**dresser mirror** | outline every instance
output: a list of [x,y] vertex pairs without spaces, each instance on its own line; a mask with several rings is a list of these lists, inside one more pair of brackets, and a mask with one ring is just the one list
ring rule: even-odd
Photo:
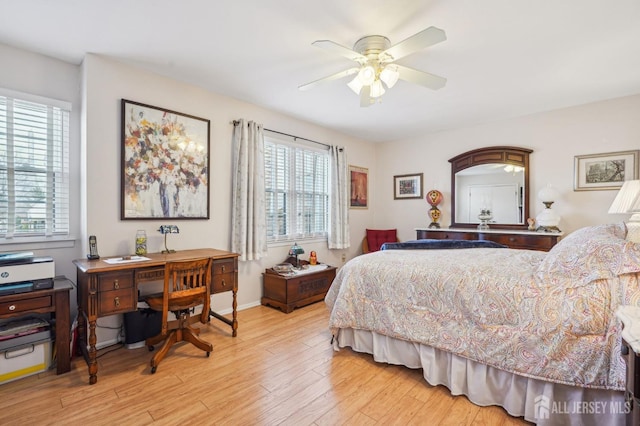
[[523,148],[499,146],[484,148],[466,152],[449,160],[452,168],[451,177],[451,227],[470,228],[476,227],[483,222],[488,224],[489,228],[502,229],[527,229],[526,221],[529,216],[529,154],[533,151]]

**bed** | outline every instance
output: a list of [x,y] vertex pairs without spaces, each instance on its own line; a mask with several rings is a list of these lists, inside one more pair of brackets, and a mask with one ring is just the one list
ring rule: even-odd
[[427,383],[447,386],[454,395],[465,394],[475,405],[501,405],[509,414],[542,425],[623,425],[628,410],[624,395],[625,366],[620,354],[620,323],[614,314],[619,305],[640,305],[638,274],[640,270],[640,246],[626,241],[626,226],[621,223],[582,228],[567,236],[548,253],[488,246],[484,242],[472,247],[442,247],[428,241],[385,246],[384,250],[357,257],[341,267],[326,297],[335,349],[349,347],[356,351],[372,354],[376,361],[422,369]]

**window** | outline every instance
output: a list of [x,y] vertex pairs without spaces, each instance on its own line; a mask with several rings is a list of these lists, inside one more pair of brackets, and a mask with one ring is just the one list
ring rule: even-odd
[[69,235],[69,117],[70,107],[69,103],[0,89],[0,238],[41,236]]
[[285,240],[297,240],[307,238],[326,238],[328,225],[329,203],[329,167],[328,150],[316,149],[294,142],[286,142],[265,136],[265,177],[267,232],[267,240],[271,242]]

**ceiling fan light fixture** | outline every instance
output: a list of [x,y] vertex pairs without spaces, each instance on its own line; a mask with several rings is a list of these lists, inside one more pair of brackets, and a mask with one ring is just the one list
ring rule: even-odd
[[397,82],[399,78],[399,74],[397,66],[391,65],[386,65],[380,74],[380,79],[386,84],[387,88],[392,88]]
[[373,66],[369,65],[368,65],[361,68],[358,74],[358,77],[362,84],[362,85],[366,86],[372,84],[376,78],[376,71]]
[[370,95],[372,98],[377,98],[381,96],[385,93],[385,90],[383,86],[381,81],[377,78],[372,84],[371,86]]
[[353,79],[347,84],[349,88],[357,94],[359,95],[363,85],[358,75],[355,75],[357,76]]

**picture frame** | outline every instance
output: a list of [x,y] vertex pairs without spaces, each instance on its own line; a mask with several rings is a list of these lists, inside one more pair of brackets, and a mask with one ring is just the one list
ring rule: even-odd
[[367,168],[349,165],[350,187],[350,196],[349,207],[352,209],[368,209],[368,170]]
[[159,107],[122,99],[121,104],[121,220],[129,220],[172,219],[176,220],[193,219],[209,219],[210,215],[209,195],[210,191],[209,175],[210,167],[210,120]]
[[599,190],[610,190],[619,189],[625,181],[638,179],[638,150],[631,151],[625,151],[597,154],[583,155],[575,156],[574,163],[574,191]]
[[423,173],[414,174],[398,175],[394,176],[394,199],[421,199],[423,196]]

